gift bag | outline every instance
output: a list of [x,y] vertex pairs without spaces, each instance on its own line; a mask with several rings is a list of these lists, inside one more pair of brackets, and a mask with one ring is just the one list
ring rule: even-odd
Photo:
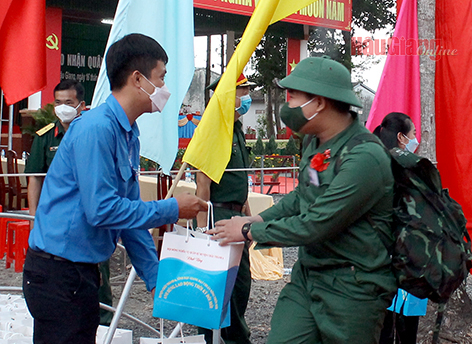
[[427,305],[428,299],[420,299],[412,295],[404,290],[399,288],[396,295],[393,300],[391,305],[388,310],[401,314],[408,316],[422,316],[426,315]]
[[[210,239],[209,235],[175,225],[173,232],[164,233],[155,292],[153,316],[181,322],[209,329],[217,329],[230,326],[230,299],[236,278],[242,254],[244,243],[238,243],[226,246],[220,246],[218,242]],[[209,218],[211,214],[211,207],[209,207]]]

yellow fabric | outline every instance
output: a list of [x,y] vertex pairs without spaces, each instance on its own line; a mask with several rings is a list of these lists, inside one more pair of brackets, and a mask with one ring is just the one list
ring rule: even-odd
[[244,32],[240,43],[236,49],[208,105],[183,157],[183,161],[202,171],[215,182],[219,182],[230,159],[234,121],[235,95],[236,83],[250,57],[255,50],[269,25],[295,12],[311,3],[315,0],[260,0],[255,9]]
[[254,241],[249,250],[250,265],[251,275],[252,279],[259,280],[277,280],[283,278],[283,254],[281,248],[274,248],[258,250],[254,250],[255,243]]

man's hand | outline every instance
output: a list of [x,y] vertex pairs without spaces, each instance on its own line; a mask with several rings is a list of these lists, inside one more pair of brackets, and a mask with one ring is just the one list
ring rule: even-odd
[[[215,224],[215,228],[208,231],[205,233],[213,235],[212,240],[221,240],[220,245],[224,246],[230,243],[237,242],[245,241],[244,237],[241,230],[244,224],[251,222],[262,222],[261,216],[247,217],[234,216],[229,220],[223,220],[219,221]],[[248,236],[251,240],[252,238],[251,234],[249,231]]]
[[208,206],[207,202],[196,196],[192,195],[189,193],[183,193],[176,196],[175,197],[178,203],[179,211],[179,218],[187,219],[191,219],[195,217],[201,211],[208,211]]

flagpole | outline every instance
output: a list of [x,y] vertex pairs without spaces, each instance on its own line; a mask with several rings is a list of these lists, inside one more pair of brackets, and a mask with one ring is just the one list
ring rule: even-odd
[[8,150],[12,150],[13,127],[14,109],[14,105],[10,105],[9,108],[9,114],[8,133],[8,141],[7,146],[8,144]]
[[170,198],[173,194],[176,188],[178,183],[181,179],[182,176],[188,165],[188,163],[184,161],[178,172],[176,178],[175,176],[175,181],[172,185],[172,186],[169,190],[165,198],[166,200]]

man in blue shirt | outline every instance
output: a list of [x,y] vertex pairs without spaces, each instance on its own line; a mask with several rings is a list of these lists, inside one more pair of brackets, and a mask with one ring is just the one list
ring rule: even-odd
[[106,57],[107,70],[112,92],[104,104],[72,122],[56,154],[45,180],[36,214],[34,227],[30,235],[28,250],[24,268],[23,288],[28,307],[34,319],[34,343],[95,343],[95,335],[99,320],[99,307],[98,296],[99,278],[97,264],[110,258],[120,237],[138,274],[144,280],[149,291],[153,291],[156,283],[158,260],[153,240],[147,229],[175,222],[180,218],[194,218],[198,212],[207,210],[206,202],[195,196],[184,194],[168,200],[144,202],[140,199],[138,178],[139,160],[139,130],[135,121],[142,113],[161,111],[170,95],[164,83],[168,58],[162,47],[154,39],[138,34],[131,34],[114,43],[110,48]]

